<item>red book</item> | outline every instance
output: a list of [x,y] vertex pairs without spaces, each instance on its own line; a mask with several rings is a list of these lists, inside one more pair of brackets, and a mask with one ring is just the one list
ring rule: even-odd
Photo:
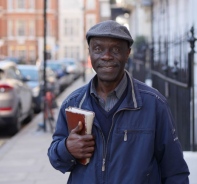
[[[95,115],[96,114],[92,111],[90,111],[74,107],[69,107],[65,109],[66,114],[67,124],[69,132],[73,129],[78,125],[79,121],[81,121],[83,125],[83,128],[81,132],[80,133],[81,135],[90,134],[92,133],[92,126]],[[89,158],[85,159],[80,159],[79,162],[84,165],[88,164],[90,160]]]

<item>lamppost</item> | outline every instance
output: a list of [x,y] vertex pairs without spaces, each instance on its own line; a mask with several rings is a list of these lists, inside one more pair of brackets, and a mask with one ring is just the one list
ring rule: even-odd
[[47,85],[46,76],[46,61],[47,57],[46,46],[46,35],[47,19],[46,14],[47,4],[47,0],[44,0],[44,15],[43,13],[44,18],[44,22],[43,26],[44,24],[43,37],[44,35],[43,39],[43,43],[44,43],[43,47],[44,47],[43,51],[44,61],[43,76],[43,82],[44,80],[43,89],[43,111],[44,109],[43,116],[43,128],[46,133],[46,121],[45,112],[46,108],[45,97]]

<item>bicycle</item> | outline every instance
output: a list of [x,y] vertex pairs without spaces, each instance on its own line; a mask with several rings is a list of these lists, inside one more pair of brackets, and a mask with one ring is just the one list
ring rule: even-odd
[[48,126],[46,125],[49,125],[49,127],[52,134],[54,132],[55,124],[54,112],[54,108],[58,107],[57,106],[55,99],[55,96],[53,92],[49,90],[45,93],[45,95],[43,101],[44,101],[43,114],[45,123],[44,121],[44,123],[40,123],[39,125],[39,129],[43,129],[45,132]]
[[53,133],[54,129],[54,125],[55,121],[54,116],[53,106],[55,102],[55,100],[54,102],[55,98],[54,94],[50,91],[47,91],[45,95],[45,107],[44,114],[45,120],[47,120],[49,124],[51,132]]

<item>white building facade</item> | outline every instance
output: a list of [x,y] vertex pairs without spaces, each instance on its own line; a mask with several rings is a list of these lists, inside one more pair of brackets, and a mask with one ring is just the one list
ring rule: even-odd
[[59,0],[59,25],[58,30],[59,28],[59,35],[58,33],[59,38],[58,49],[58,57],[59,59],[66,58],[74,58],[79,61],[84,59],[84,54],[84,5],[82,0],[73,0],[71,1]]
[[[197,37],[197,13],[196,9],[197,5],[197,0],[167,0],[163,1],[153,0],[153,15],[152,19],[153,21],[153,38],[155,43],[154,52],[157,53],[164,51],[163,56],[155,54],[155,61],[163,60],[163,62],[167,61],[168,66],[172,67],[176,65],[180,69],[188,71],[187,76],[191,75],[191,88],[189,85],[191,99],[190,100],[190,122],[185,122],[186,128],[190,126],[190,141],[193,146],[191,150],[197,150],[197,54],[193,52],[193,59],[191,58],[188,59],[188,54],[193,50],[189,42],[189,38],[191,42],[191,40]],[[169,52],[165,53],[165,47],[159,47],[159,43],[163,43],[165,42],[167,43],[168,51]],[[194,51],[197,51],[197,44],[195,44]],[[186,96],[182,96],[182,100],[184,100]],[[191,30],[193,30],[193,38],[192,35]],[[185,110],[189,112],[189,109]],[[184,108],[183,106],[180,108]]]
[[[149,61],[150,70],[153,87],[157,88],[167,98],[172,110],[172,113],[177,124],[177,130],[184,149],[187,150],[197,150],[197,54],[194,52],[197,51],[197,44],[195,43],[192,47],[192,43],[196,42],[197,35],[197,13],[196,9],[197,5],[197,0],[111,0],[113,6],[121,7],[124,9],[129,11],[129,18],[125,19],[126,18],[124,14],[119,15],[117,18],[124,18],[129,25],[130,31],[135,43],[135,42],[139,36],[144,36],[148,42],[148,60],[143,57],[141,63],[145,65]],[[143,71],[139,71],[139,75],[142,75]],[[135,72],[138,68],[134,68]]]

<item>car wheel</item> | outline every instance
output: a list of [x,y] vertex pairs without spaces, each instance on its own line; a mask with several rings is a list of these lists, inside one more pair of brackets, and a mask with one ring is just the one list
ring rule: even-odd
[[33,119],[34,115],[34,111],[33,102],[32,105],[29,111],[28,116],[25,120],[25,123],[28,123]]
[[17,111],[15,117],[13,119],[12,126],[11,124],[10,130],[10,134],[14,135],[15,134],[21,129],[21,127],[22,123],[20,119],[21,115],[21,108],[20,105],[17,109]]

